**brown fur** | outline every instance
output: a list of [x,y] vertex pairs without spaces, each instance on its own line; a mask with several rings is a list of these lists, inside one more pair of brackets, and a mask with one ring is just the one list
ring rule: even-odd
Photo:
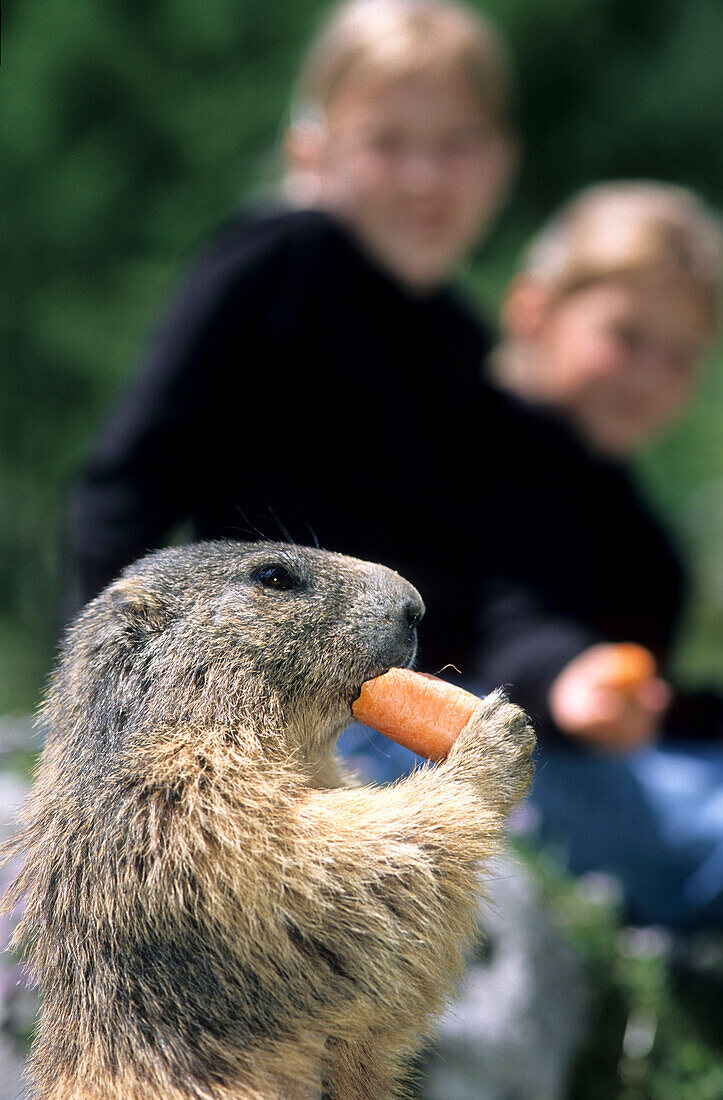
[[533,737],[520,711],[496,693],[482,703],[443,764],[417,772],[387,789],[346,786],[332,751],[363,680],[414,659],[421,600],[412,586],[390,570],[326,552],[276,544],[211,543],[150,554],[89,605],[69,631],[46,704],[49,736],[15,850],[27,857],[11,899],[26,898],[19,936],[42,989],[43,1007],[32,1059],[35,1097],[47,1100],[311,1100],[322,1092],[334,1100],[383,1100],[399,1095],[398,1076],[462,971],[462,950],[472,935],[480,863],[497,852],[506,815],[528,788]]

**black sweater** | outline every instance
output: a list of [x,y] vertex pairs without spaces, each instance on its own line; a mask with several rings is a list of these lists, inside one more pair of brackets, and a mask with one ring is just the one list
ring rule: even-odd
[[184,289],[152,346],[145,367],[101,436],[74,495],[68,534],[75,607],[93,595],[135,557],[161,544],[175,526],[187,522],[194,538],[290,538],[391,565],[419,588],[428,607],[420,633],[420,665],[434,672],[451,662],[467,677],[479,674],[489,683],[505,683],[551,735],[545,702],[550,679],[580,648],[601,638],[641,640],[664,659],[678,611],[681,572],[665,540],[615,472],[591,462],[564,432],[492,391],[480,377],[490,338],[465,305],[447,288],[425,296],[410,295],[371,261],[342,228],[322,212],[280,211],[233,220],[195,263]]
[[429,610],[422,639],[424,665],[435,668],[449,661],[469,669],[478,542],[485,519],[472,491],[477,482],[476,439],[484,412],[479,370],[490,341],[468,310],[446,289],[425,297],[412,296],[379,270],[330,217],[314,211],[275,212],[231,222],[198,260],[183,291],[153,345],[146,366],[100,438],[75,497],[70,531],[76,605],[90,597],[132,559],[159,544],[174,524],[190,519],[193,537],[290,538],[392,565],[419,587]]
[[[513,685],[513,696],[538,718],[538,733],[559,740],[546,704],[551,682],[574,655],[595,643],[633,640],[651,649],[666,677],[686,589],[686,577],[669,535],[640,498],[625,470],[584,450],[564,426],[549,421],[540,411],[521,405],[517,409],[524,422],[524,462],[509,465],[501,473],[503,488],[497,499],[500,516],[523,533],[518,541],[503,534],[488,559],[486,573],[481,579],[480,614],[478,623],[479,665],[488,683],[506,682]],[[717,692],[677,692],[663,724],[666,738],[673,740],[723,739],[723,701]]]

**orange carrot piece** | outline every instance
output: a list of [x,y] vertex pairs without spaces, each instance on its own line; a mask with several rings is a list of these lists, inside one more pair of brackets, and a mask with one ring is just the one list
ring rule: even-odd
[[399,668],[392,668],[387,673],[363,683],[359,698],[352,704],[352,713],[358,721],[380,732],[414,752],[436,761],[445,758],[457,736],[469,720],[480,701],[475,695],[435,677]]
[[655,659],[648,649],[638,644],[630,642],[615,644],[611,646],[605,659],[607,667],[605,674],[605,680],[608,685],[622,692],[629,692],[656,675],[657,668]]

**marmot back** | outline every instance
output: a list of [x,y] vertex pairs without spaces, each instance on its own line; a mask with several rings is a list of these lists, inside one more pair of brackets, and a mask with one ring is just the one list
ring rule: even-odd
[[36,1097],[46,1100],[270,1100],[319,1096],[378,1099],[396,1095],[399,1072],[460,972],[462,950],[472,932],[479,860],[495,853],[506,814],[527,789],[532,736],[520,712],[497,695],[481,704],[445,763],[384,789],[346,787],[332,753],[363,681],[414,659],[423,602],[414,588],[392,570],[338,555],[284,544],[221,542],[161,551],[140,561],[87,606],[68,632],[45,708],[49,736],[15,849],[27,857],[12,898],[26,898],[19,934],[43,992],[43,1009],[32,1061]]

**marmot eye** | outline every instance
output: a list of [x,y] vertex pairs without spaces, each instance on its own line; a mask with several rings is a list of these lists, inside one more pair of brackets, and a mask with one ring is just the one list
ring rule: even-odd
[[288,590],[297,586],[297,580],[287,569],[282,566],[269,566],[261,568],[256,575],[257,582],[264,587],[280,590]]

